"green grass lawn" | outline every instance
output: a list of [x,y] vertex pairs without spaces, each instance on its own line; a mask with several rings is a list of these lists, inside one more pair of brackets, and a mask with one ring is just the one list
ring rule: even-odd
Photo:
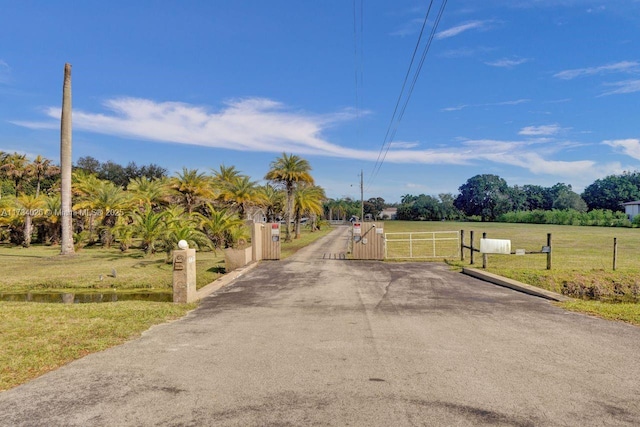
[[[59,247],[33,245],[29,248],[0,246],[0,292],[15,292],[41,290],[114,290],[150,289],[170,291],[172,282],[172,265],[165,262],[165,253],[145,256],[141,251],[133,249],[125,253],[116,248],[106,249],[98,246],[84,248],[71,257],[59,257]],[[198,288],[213,281],[224,272],[224,259],[222,251],[214,252],[200,252],[196,255]]]
[[126,301],[122,302],[79,304],[60,304],[9,302],[0,302],[0,391],[13,387],[90,353],[99,351],[122,343],[136,336],[153,325],[181,317],[194,308],[197,304],[183,304]]

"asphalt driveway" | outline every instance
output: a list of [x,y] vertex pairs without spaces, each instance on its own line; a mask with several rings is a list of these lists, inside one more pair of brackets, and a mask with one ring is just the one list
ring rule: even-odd
[[452,271],[440,263],[388,263],[338,260],[330,256],[344,251],[347,229],[339,229],[286,261],[265,262],[206,299],[184,319],[152,328],[139,339],[76,361],[26,384],[0,394],[0,426],[62,426],[353,425],[513,425],[517,426],[574,425],[640,425],[640,328],[564,311],[547,301],[495,286]]

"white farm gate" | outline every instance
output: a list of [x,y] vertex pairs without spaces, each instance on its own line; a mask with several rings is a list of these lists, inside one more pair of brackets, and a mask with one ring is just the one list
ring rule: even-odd
[[456,258],[460,258],[460,233],[457,231],[436,231],[434,232],[403,232],[385,233],[385,259],[399,259]]

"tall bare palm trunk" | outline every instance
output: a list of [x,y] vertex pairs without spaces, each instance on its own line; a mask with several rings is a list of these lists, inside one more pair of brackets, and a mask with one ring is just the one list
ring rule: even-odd
[[72,196],[71,185],[72,163],[72,112],[71,89],[71,65],[66,63],[64,69],[63,98],[61,120],[60,156],[61,174],[61,255],[68,255],[74,253],[72,222]]
[[33,229],[33,225],[32,218],[30,214],[30,212],[27,212],[24,219],[25,223],[24,224],[24,237],[23,246],[26,247],[30,247]]

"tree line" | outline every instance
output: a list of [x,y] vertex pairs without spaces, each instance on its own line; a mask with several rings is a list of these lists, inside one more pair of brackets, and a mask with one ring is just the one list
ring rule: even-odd
[[[316,228],[323,212],[324,190],[314,183],[309,162],[297,156],[284,153],[271,163],[265,178],[266,184],[260,185],[234,167],[222,165],[207,172],[185,168],[169,177],[163,167],[154,164],[139,166],[132,162],[125,167],[110,161],[102,163],[91,157],[83,157],[74,164],[72,177],[74,242],[77,247],[99,244],[107,248],[115,244],[124,252],[135,244],[147,254],[163,250],[169,254],[179,240],[186,240],[194,247],[214,250],[241,244],[249,238],[246,220],[257,215],[271,221],[285,220],[285,241],[299,236],[302,219],[309,218],[312,228]],[[23,154],[0,153],[0,241],[27,246],[32,243],[59,244],[61,236],[60,168],[41,156],[30,162]]]
[[[597,180],[586,188],[582,194],[576,193],[569,184],[558,183],[550,187],[545,187],[537,185],[509,186],[505,180],[497,175],[489,174],[475,175],[460,186],[458,195],[440,194],[437,198],[422,194],[418,196],[404,195],[398,208],[397,218],[405,220],[430,220],[475,219],[483,221],[533,222],[591,225],[631,225],[624,213],[623,203],[640,199],[640,171],[608,176]],[[544,212],[566,212],[574,212],[570,215],[557,213],[552,215]]]

